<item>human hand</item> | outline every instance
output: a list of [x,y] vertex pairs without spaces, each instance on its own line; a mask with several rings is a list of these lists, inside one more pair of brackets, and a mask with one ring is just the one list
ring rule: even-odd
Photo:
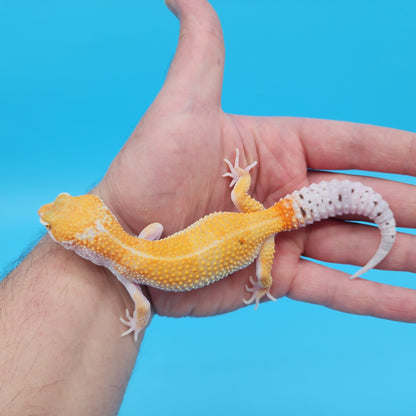
[[[181,26],[178,47],[164,86],[94,192],[102,198],[129,232],[138,234],[143,227],[152,222],[162,222],[166,235],[180,230],[208,213],[234,210],[230,195],[229,182],[220,176],[227,170],[222,158],[233,158],[235,148],[242,150],[241,165],[258,160],[259,166],[253,169],[252,194],[267,207],[290,192],[310,183],[333,178],[333,174],[307,170],[312,169],[363,169],[414,175],[415,134],[377,127],[337,122],[275,117],[269,118],[238,116],[224,113],[221,108],[221,94],[224,57],[224,47],[220,23],[215,13],[205,0],[168,0],[167,4],[180,20]],[[326,261],[362,265],[372,256],[378,244],[378,230],[371,227],[332,220],[298,231],[277,236],[277,252],[272,272],[274,279],[271,294],[277,297],[288,296],[294,299],[320,304],[342,311],[405,321],[416,321],[416,293],[412,290],[384,285],[361,279],[351,282],[343,273],[300,258],[301,255]],[[147,292],[157,314],[174,316],[203,316],[227,312],[243,306],[244,288],[254,269],[250,267],[205,288],[183,293],[174,293],[148,288]],[[412,186],[379,179],[359,177],[360,181],[371,186],[389,202],[399,227],[415,227],[414,212],[416,196]],[[386,269],[415,271],[413,236],[399,234],[392,252],[379,266]]]

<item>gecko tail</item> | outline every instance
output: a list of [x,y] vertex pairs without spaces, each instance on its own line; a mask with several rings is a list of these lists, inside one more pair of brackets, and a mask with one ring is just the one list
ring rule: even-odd
[[[356,278],[370,270],[379,264],[387,255],[391,249],[394,243],[396,234],[395,225],[392,230],[390,228],[386,229],[381,229],[381,241],[379,246],[376,252],[373,257],[369,260],[367,264],[351,276],[350,277],[351,280]],[[394,217],[393,222],[394,224]]]
[[365,266],[351,276],[351,280],[373,268],[385,258],[391,249],[394,243],[396,235],[396,224],[393,214],[388,205],[381,195],[374,191],[373,189],[358,182],[333,180],[329,182],[322,182],[305,187],[288,195],[284,199],[290,200],[294,209],[299,228],[329,218],[344,215],[357,215],[366,217],[378,225],[381,233],[381,239],[380,244],[375,254]]

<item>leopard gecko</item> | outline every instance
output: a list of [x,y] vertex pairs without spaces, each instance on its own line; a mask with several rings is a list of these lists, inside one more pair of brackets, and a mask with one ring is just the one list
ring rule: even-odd
[[394,242],[396,231],[394,217],[388,205],[381,196],[372,189],[360,183],[347,180],[331,180],[309,185],[286,196],[267,209],[248,194],[251,180],[250,171],[257,163],[252,163],[245,168],[239,167],[239,153],[237,148],[234,166],[229,160],[224,159],[230,170],[223,175],[231,178],[231,198],[239,212],[217,212],[207,215],[185,229],[167,237],[160,239],[164,227],[158,223],[149,224],[137,237],[125,232],[113,214],[98,196],[91,194],[73,197],[66,193],[59,194],[54,202],[42,206],[39,211],[40,220],[57,243],[98,265],[107,267],[125,287],[135,303],[133,315],[126,309],[126,318],[119,318],[128,328],[122,335],[133,333],[136,342],[140,332],[148,325],[151,315],[150,303],[143,294],[139,285],[147,285],[166,291],[188,291],[208,285],[246,267],[256,259],[256,279],[250,278],[250,285],[245,286],[250,295],[249,299],[242,299],[247,305],[255,301],[256,307],[264,296],[275,301],[270,292],[272,281],[271,270],[275,252],[275,235],[280,232],[294,230],[331,217],[350,214],[367,217],[378,225],[381,233],[381,241],[375,254],[364,267],[352,275],[352,279],[375,267],[389,252]]

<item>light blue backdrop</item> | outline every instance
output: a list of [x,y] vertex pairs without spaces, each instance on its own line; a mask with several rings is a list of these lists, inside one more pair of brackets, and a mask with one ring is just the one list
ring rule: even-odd
[[[0,266],[6,267],[42,232],[36,213],[40,205],[51,200],[60,192],[83,193],[100,180],[107,167],[161,87],[176,46],[178,23],[161,1],[44,1],[0,0],[0,199]],[[416,411],[416,333],[413,325],[347,315],[316,306],[283,299],[263,306],[255,314],[251,307],[225,316],[203,319],[172,319],[156,317],[147,333],[120,415],[150,414],[189,415],[251,415],[266,412],[282,415],[414,415]],[[301,116],[354,121],[416,131],[416,87],[415,74],[416,4],[413,0],[284,1],[212,0],[223,26],[227,51],[224,84],[223,105],[225,111],[244,114]],[[368,278],[416,288],[414,275],[373,271]]]

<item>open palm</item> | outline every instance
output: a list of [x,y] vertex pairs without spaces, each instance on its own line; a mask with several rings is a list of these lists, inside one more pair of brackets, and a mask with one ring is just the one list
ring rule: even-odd
[[[215,13],[205,0],[170,0],[168,5],[181,21],[181,30],[177,51],[163,88],[117,157],[95,192],[101,196],[128,231],[138,234],[143,227],[152,222],[162,222],[166,236],[182,229],[206,214],[216,211],[235,210],[230,197],[229,181],[220,176],[227,170],[222,158],[232,159],[236,148],[241,149],[241,166],[257,160],[259,164],[253,171],[252,194],[267,207],[290,192],[312,182],[333,178],[334,174],[317,171],[321,169],[347,169],[380,170],[411,175],[415,173],[415,134],[376,127],[346,123],[303,119],[250,117],[225,114],[220,108],[224,55],[224,47],[220,24]],[[277,253],[272,272],[274,280],[271,293],[277,297],[286,296],[352,313],[365,314],[403,321],[416,321],[416,291],[384,285],[361,279],[351,282],[344,273],[301,259],[301,255],[327,261],[362,265],[372,256],[379,242],[378,231],[371,227],[332,220],[306,229],[277,236]],[[204,288],[184,293],[170,293],[151,288],[147,292],[157,314],[174,316],[203,316],[227,312],[241,307],[249,275],[254,275],[254,268],[250,266],[232,276]],[[412,186],[378,179],[360,178],[362,182],[371,186],[388,201],[400,227],[415,227],[416,194]],[[384,269],[416,271],[413,236],[400,234],[391,253],[381,264]]]

